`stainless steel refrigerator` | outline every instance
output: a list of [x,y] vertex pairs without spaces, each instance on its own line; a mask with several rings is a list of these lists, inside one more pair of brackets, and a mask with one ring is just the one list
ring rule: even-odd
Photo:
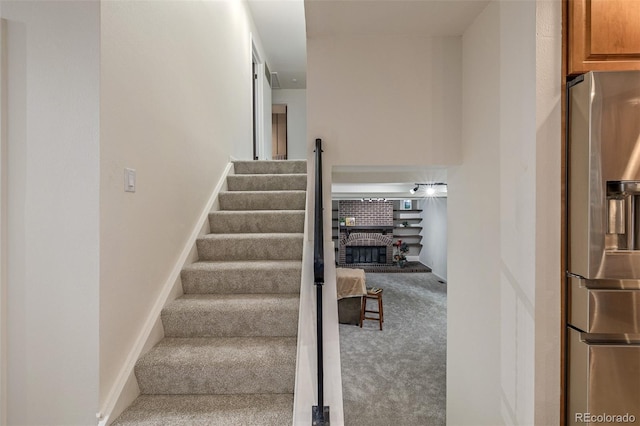
[[640,71],[619,72],[590,72],[572,81],[568,87],[567,218],[568,222],[567,285],[567,423],[571,425],[640,423]]

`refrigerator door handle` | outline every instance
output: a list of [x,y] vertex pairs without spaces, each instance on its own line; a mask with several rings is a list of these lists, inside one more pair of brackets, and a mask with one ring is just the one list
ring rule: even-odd
[[569,278],[573,278],[581,280],[585,280],[585,278],[581,276],[568,271],[566,271],[566,277]]

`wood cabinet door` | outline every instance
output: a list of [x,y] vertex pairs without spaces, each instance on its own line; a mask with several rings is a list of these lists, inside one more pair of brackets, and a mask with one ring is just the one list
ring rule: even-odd
[[568,74],[573,75],[580,74],[594,70],[640,70],[640,0],[568,0]]

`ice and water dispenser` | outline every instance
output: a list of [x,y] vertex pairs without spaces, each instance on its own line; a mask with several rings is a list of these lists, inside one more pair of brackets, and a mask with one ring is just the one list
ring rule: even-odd
[[607,230],[605,244],[605,250],[640,250],[640,181],[608,181],[606,185],[607,211]]

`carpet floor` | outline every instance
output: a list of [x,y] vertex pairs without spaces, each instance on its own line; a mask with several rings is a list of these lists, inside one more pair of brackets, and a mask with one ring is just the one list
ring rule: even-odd
[[[381,332],[377,321],[365,321],[363,328],[352,325],[340,324],[340,335],[345,426],[392,426],[445,425],[446,397],[446,284],[442,283],[432,273],[366,273],[367,287],[383,288],[384,325]],[[377,309],[375,301],[369,300],[369,309]]]

